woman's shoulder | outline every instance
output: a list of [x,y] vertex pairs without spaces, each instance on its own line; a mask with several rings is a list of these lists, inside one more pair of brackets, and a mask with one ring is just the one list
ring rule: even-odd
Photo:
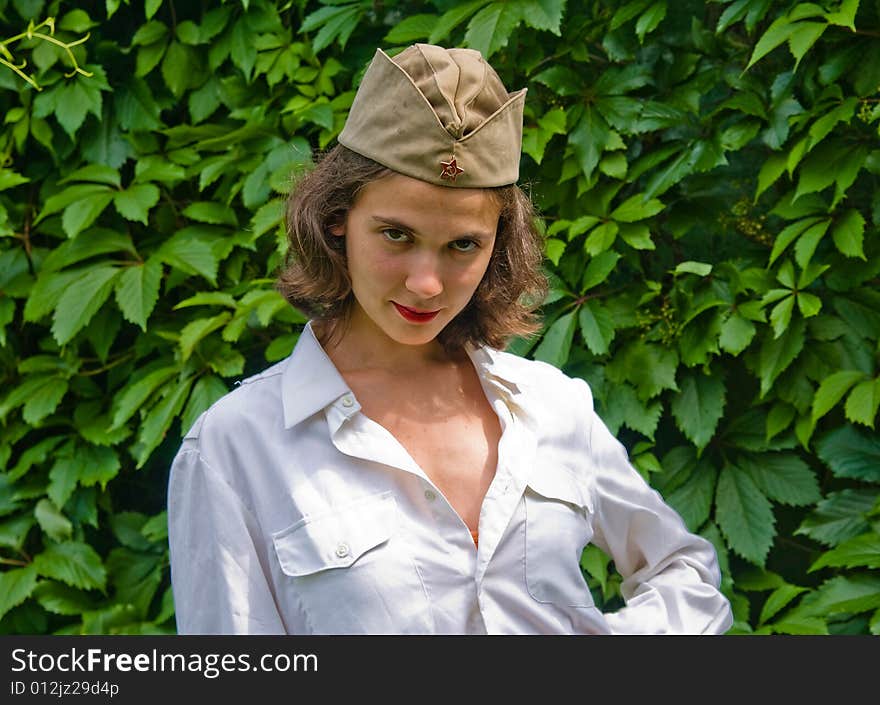
[[234,381],[232,388],[224,395],[211,404],[197,419],[186,435],[186,439],[198,438],[207,430],[216,430],[222,433],[233,432],[242,432],[251,426],[264,427],[273,417],[280,414],[281,379],[288,361],[285,359],[261,371],[241,380]]

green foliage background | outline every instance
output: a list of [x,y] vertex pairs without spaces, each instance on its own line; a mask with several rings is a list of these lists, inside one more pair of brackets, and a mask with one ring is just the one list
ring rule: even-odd
[[[880,633],[880,435],[876,432],[880,327],[880,189],[880,3],[875,0],[780,1],[440,0],[250,0],[61,2],[0,0],[0,447],[0,631],[7,633],[173,633],[164,511],[168,467],[185,429],[236,381],[287,355],[305,319],[273,291],[273,276],[284,255],[281,206],[293,172],[310,164],[313,150],[333,144],[365,65],[378,45],[390,52],[416,41],[475,47],[489,56],[510,89],[527,86],[522,175],[541,211],[553,288],[545,305],[546,328],[540,339],[515,341],[513,351],[550,362],[592,383],[599,413],[626,444],[637,467],[695,529],[717,546],[735,615],[734,633]],[[619,580],[605,555],[588,548],[581,563],[600,607],[620,605]]]

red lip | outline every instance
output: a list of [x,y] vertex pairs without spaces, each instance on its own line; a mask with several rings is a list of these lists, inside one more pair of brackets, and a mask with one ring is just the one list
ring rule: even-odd
[[439,310],[431,311],[421,311],[409,308],[392,301],[399,314],[407,321],[417,323],[425,323],[434,319],[439,312]]

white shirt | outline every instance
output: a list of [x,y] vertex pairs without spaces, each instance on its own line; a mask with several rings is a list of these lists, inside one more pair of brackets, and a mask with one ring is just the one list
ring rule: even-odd
[[[499,634],[724,633],[733,622],[728,601],[718,590],[720,578],[715,551],[709,542],[689,532],[680,518],[629,464],[625,450],[594,413],[589,385],[548,365],[484,347],[467,350],[502,427],[496,474],[481,505],[478,548],[461,518],[393,435],[361,412],[359,403],[307,325],[290,357],[249,379],[204,412],[186,436],[172,466],[167,496],[172,577],[179,633],[316,634]],[[624,578],[621,588],[627,607],[605,615],[595,605],[578,563],[583,547],[591,542],[607,552]]]

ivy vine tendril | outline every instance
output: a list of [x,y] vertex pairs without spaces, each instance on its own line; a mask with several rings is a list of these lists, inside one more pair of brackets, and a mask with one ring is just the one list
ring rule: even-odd
[[[27,61],[23,58],[18,64],[8,45],[24,40],[36,39],[50,43],[60,47],[64,50],[73,66],[73,70],[64,76],[70,78],[78,74],[90,77],[94,75],[80,67],[73,52],[72,47],[82,44],[89,39],[90,33],[72,42],[64,42],[54,37],[55,31],[55,17],[48,17],[37,25],[30,21],[26,31],[0,42],[0,65],[5,65],[38,91],[42,90],[35,77],[26,73]],[[39,31],[46,27],[49,33]]]

